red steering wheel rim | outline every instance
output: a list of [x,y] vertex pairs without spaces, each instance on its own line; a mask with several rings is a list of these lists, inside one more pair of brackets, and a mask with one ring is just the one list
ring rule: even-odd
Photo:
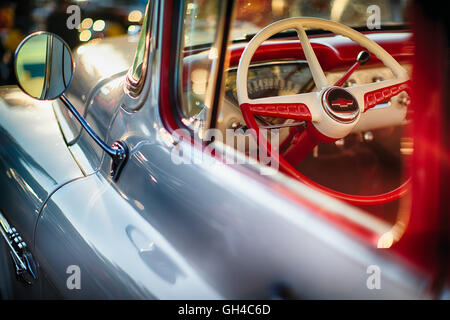
[[[263,149],[271,159],[271,167],[277,166],[281,171],[295,179],[315,189],[334,197],[356,205],[375,205],[384,204],[398,199],[407,193],[409,189],[409,179],[397,188],[386,193],[366,196],[348,194],[330,189],[311,180],[296,170],[294,165],[289,162],[298,163],[316,146],[319,141],[331,142],[346,136],[350,133],[359,119],[362,113],[393,97],[402,91],[410,91],[410,82],[408,73],[385,49],[359,32],[344,25],[332,21],[315,18],[289,18],[275,22],[259,31],[247,45],[241,56],[237,72],[236,84],[238,100],[245,122],[255,136],[259,147]],[[248,95],[247,84],[248,69],[253,55],[259,46],[272,35],[288,29],[296,29],[299,39],[318,91],[294,95],[255,99],[250,99]],[[387,67],[393,72],[394,79],[371,84],[355,86],[345,89],[330,85],[316,56],[304,28],[320,28],[346,37],[354,41],[376,56]],[[264,135],[260,133],[260,129],[254,115],[292,119],[309,123],[305,131],[293,141],[283,156],[273,149]],[[345,112],[341,113],[342,103],[345,103]],[[339,101],[338,107],[334,107],[333,101]]]
[[[275,150],[272,147],[263,134],[260,134],[259,126],[258,125],[253,114],[246,104],[240,106],[245,121],[257,140],[258,146],[263,148],[272,161],[271,166],[277,166],[284,173],[312,188],[333,197],[347,202],[354,205],[367,206],[382,205],[399,199],[405,195],[409,191],[410,179],[408,179],[397,188],[385,193],[374,195],[354,195],[341,192],[331,189],[313,181],[301,173],[297,170]],[[308,134],[313,135],[310,131]],[[305,146],[307,150],[309,148]],[[275,161],[278,163],[273,163]]]

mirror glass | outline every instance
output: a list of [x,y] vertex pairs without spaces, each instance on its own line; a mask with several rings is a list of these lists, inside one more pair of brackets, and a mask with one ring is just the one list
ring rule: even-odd
[[69,86],[73,77],[74,67],[72,55],[68,46],[59,36],[46,32],[37,32],[25,38],[16,50],[15,63],[15,70],[18,83],[23,91],[34,98],[41,100],[50,100],[55,99],[62,95]]

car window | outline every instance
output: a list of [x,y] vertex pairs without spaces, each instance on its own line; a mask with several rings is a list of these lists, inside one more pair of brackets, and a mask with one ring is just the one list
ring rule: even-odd
[[[214,136],[214,142],[222,142],[248,156],[261,159],[261,148],[248,133],[249,126],[237,99],[238,86],[236,82],[239,51],[245,44],[237,42],[230,42],[228,48],[229,55],[224,64],[224,97],[213,113],[209,95],[214,95],[214,79],[220,76],[215,70],[218,53],[223,52],[216,44],[221,34],[229,29],[231,40],[256,32],[268,24],[286,18],[311,16],[325,18],[352,26],[364,28],[363,20],[370,21],[372,2],[361,0],[349,2],[329,1],[281,1],[289,4],[277,11],[271,1],[237,1],[233,18],[228,29],[222,28],[222,21],[217,10],[223,2],[213,1],[190,0],[185,2],[184,11],[180,75],[182,103],[179,104],[183,123],[194,132],[194,136],[209,142],[210,127],[220,132],[223,141]],[[410,125],[410,98],[405,91],[377,105],[368,112],[351,132],[335,141],[321,141],[299,161],[297,152],[289,161],[291,172],[297,172],[318,185],[330,195],[337,197],[345,195],[364,212],[364,223],[382,236],[377,246],[385,248],[391,246],[404,230],[409,212],[410,198],[402,195],[409,189],[411,158],[413,147]],[[285,39],[273,39],[265,43],[267,55],[249,63],[247,77],[247,94],[251,99],[306,94],[317,90],[308,62],[299,55],[290,56],[289,46]],[[295,122],[295,118],[286,120],[281,110],[275,117],[255,115],[255,122],[258,127],[270,130],[270,140],[280,149],[279,155],[283,156],[298,146],[301,151],[303,133],[313,122]],[[370,84],[394,78],[390,69],[375,63],[355,71],[339,86],[346,87]],[[407,7],[405,1],[376,0],[373,5],[382,10],[380,30],[398,23],[402,27],[408,20],[403,10]],[[408,46],[409,33],[388,34],[383,31],[377,35],[379,41],[398,41],[399,46]],[[337,64],[323,73],[331,87],[341,79],[347,70]],[[315,41],[332,46],[341,42],[347,46],[349,40],[326,33]],[[267,109],[288,110],[280,101],[278,105],[266,99]],[[352,42],[353,60],[358,57],[360,45]],[[401,63],[409,74],[412,67],[405,58]],[[234,137],[227,141],[228,133]],[[368,198],[374,202],[367,206]],[[267,164],[279,163],[267,160]],[[384,204],[377,200],[387,199]],[[356,10],[358,14],[350,14]]]
[[[182,100],[181,109],[182,121],[186,126],[195,131],[200,130],[207,127],[206,123],[212,107],[210,99],[213,95],[213,69],[218,55],[214,44],[198,55],[190,55],[192,42],[190,38],[204,38],[204,41],[213,42],[216,37],[218,27],[220,0],[209,1],[195,0],[190,0],[184,2],[184,21],[182,43],[182,60],[180,72],[182,72]],[[205,30],[206,27],[207,32],[199,32],[199,30]]]

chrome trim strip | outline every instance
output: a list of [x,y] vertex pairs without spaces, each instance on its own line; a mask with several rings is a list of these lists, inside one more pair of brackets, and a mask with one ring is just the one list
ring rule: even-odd
[[[285,64],[307,64],[307,60],[303,60],[299,59],[301,60],[279,60],[264,62],[252,63],[250,66],[250,68],[254,68],[263,66],[267,66]],[[235,66],[227,69],[227,72],[232,71],[236,71],[238,68],[239,67]]]
[[[147,73],[148,69],[148,64],[150,52],[150,26],[153,25],[154,14],[154,10],[155,4],[149,1],[147,5],[145,18],[143,19],[147,18],[146,25],[146,29],[141,29],[141,33],[146,32],[145,37],[144,56],[142,64],[142,72],[138,80],[134,79],[131,74],[132,66],[128,69],[126,77],[126,83],[125,90],[126,88],[126,93],[135,98],[140,94],[143,88]],[[133,66],[135,61],[133,59]]]
[[15,249],[12,245],[6,233],[9,231],[5,229],[7,229],[11,230],[8,223],[6,219],[2,214],[0,211],[0,232],[2,235],[5,241],[9,247],[11,252],[19,263],[20,263],[20,266],[24,271],[28,269]]

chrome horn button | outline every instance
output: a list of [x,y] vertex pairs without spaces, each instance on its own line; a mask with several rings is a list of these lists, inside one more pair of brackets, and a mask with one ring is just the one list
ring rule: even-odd
[[357,101],[352,94],[343,89],[339,87],[330,87],[323,92],[322,99],[322,104],[324,109],[329,116],[335,120],[342,123],[350,123],[356,120],[358,116],[360,111],[359,106]]

